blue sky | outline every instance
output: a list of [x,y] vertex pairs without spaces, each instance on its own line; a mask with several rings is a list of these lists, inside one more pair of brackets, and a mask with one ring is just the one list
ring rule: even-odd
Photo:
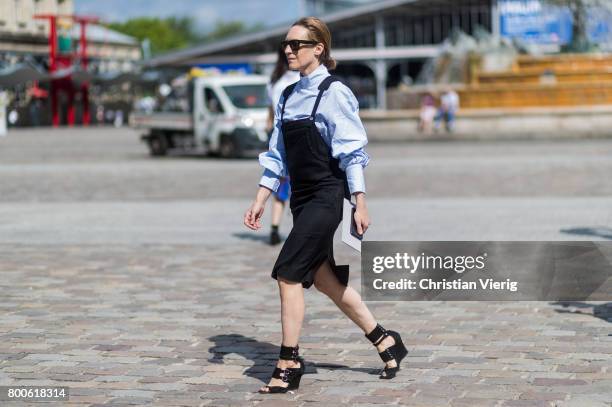
[[156,17],[179,16],[192,16],[196,19],[199,31],[206,32],[213,28],[216,21],[221,20],[228,21],[239,20],[248,25],[260,22],[267,26],[273,26],[292,22],[299,16],[300,0],[294,0],[101,0],[74,0],[76,14],[95,15],[108,22],[113,21],[123,21],[130,18],[145,16]]

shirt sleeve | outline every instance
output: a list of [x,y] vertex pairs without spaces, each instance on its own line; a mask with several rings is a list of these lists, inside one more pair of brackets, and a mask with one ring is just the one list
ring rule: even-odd
[[345,85],[335,81],[330,87],[330,112],[328,126],[331,136],[331,148],[333,157],[339,159],[339,166],[346,174],[351,194],[358,192],[365,192],[365,182],[363,170],[368,164],[370,159],[364,148],[368,142],[366,133],[358,113],[359,109],[358,102],[351,90]]
[[282,96],[276,107],[274,120],[275,124],[270,138],[268,150],[259,154],[259,163],[264,167],[264,171],[258,185],[263,186],[276,192],[280,184],[280,177],[287,177],[286,162],[286,158],[281,126],[280,114],[283,98]]

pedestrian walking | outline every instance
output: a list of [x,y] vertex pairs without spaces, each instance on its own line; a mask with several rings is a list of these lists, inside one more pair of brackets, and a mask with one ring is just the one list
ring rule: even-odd
[[305,17],[293,23],[281,45],[287,58],[289,69],[300,70],[300,80],[284,91],[275,113],[275,124],[268,151],[258,156],[264,170],[255,199],[244,215],[244,224],[251,229],[259,230],[266,200],[279,186],[281,176],[290,175],[291,190],[290,207],[293,217],[293,227],[280,252],[270,276],[276,279],[280,290],[282,335],[279,359],[268,384],[258,390],[262,393],[282,393],[298,388],[305,369],[305,361],[299,354],[299,337],[304,315],[304,288],[308,289],[313,285],[332,300],[364,333],[365,337],[377,348],[380,357],[386,363],[379,376],[382,380],[394,378],[407,351],[398,333],[384,328],[378,323],[356,291],[348,285],[349,265],[336,265],[333,253],[333,236],[342,218],[343,199],[354,196],[356,205],[354,217],[359,235],[363,234],[370,225],[366,199],[363,169],[370,160],[364,149],[368,139],[358,114],[358,103],[351,90],[327,71],[336,67],[336,62],[331,56],[331,35],[325,23],[314,17]]
[[[287,60],[283,50],[279,47],[276,64],[267,87],[268,92],[269,106],[267,128],[270,139],[274,126],[274,112],[283,91],[289,85],[295,83],[300,79],[299,71],[289,70]],[[286,202],[291,194],[289,177],[281,176],[279,180],[280,184],[277,190],[273,192],[271,219],[270,244],[275,245],[280,243],[279,229]]]

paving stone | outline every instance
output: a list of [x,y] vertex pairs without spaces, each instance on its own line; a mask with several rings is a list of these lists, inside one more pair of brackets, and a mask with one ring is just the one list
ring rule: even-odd
[[549,392],[544,392],[529,391],[522,393],[519,397],[519,399],[532,400],[552,400],[550,401],[559,400],[565,400],[567,397],[567,393]]
[[539,386],[579,386],[588,384],[586,381],[578,379],[566,379],[544,378],[538,378],[533,379],[533,384]]
[[370,396],[363,396],[351,397],[348,401],[352,404],[381,404],[386,405],[393,404],[398,398],[393,396],[372,395]]
[[466,398],[456,398],[449,401],[451,407],[496,407],[499,403],[499,401],[490,399],[474,398],[464,397]]
[[508,400],[502,402],[501,407],[554,407],[555,403],[549,401],[535,400]]

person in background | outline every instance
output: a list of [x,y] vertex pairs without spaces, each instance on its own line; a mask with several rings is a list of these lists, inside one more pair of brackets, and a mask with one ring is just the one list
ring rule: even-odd
[[439,130],[440,126],[440,121],[443,119],[445,123],[445,127],[447,132],[452,132],[454,129],[454,125],[456,112],[459,108],[459,97],[457,93],[452,89],[448,88],[441,97],[440,104],[440,108],[436,117],[435,122],[435,131]]
[[[271,75],[270,81],[267,86],[269,103],[267,125],[268,139],[273,131],[274,120],[274,112],[284,89],[291,84],[297,82],[300,78],[299,71],[289,70],[286,56],[283,50],[279,48],[278,52],[276,65]],[[286,202],[290,194],[290,186],[289,177],[280,177],[280,185],[277,191],[273,193],[271,216],[271,221],[270,244],[275,245],[280,243],[280,236],[278,231]]]
[[420,119],[418,127],[418,131],[427,134],[431,134],[433,127],[433,122],[437,112],[433,95],[428,92],[422,97],[421,102]]

